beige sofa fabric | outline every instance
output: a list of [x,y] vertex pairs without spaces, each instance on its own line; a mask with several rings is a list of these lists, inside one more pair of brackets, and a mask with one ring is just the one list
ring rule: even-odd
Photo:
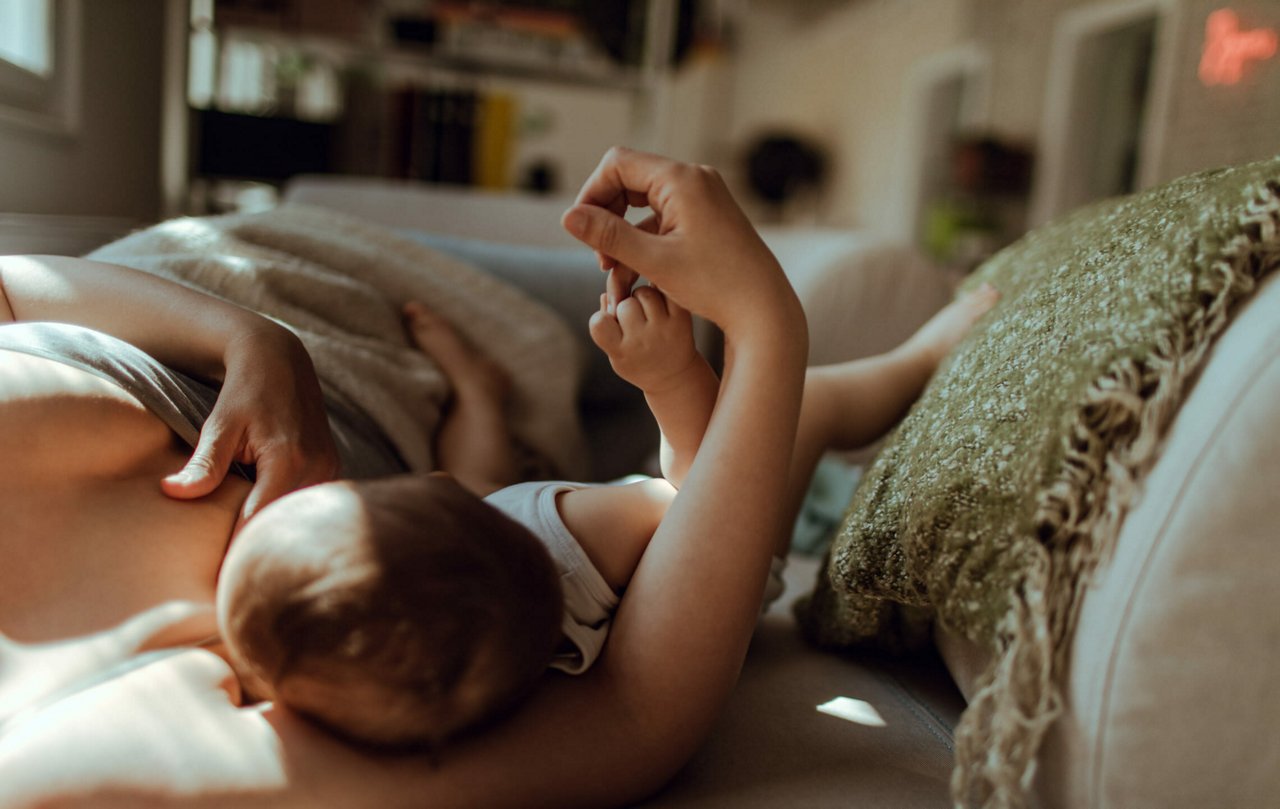
[[1280,277],[1272,276],[1219,341],[1203,374],[1172,425],[1162,456],[1145,481],[1141,497],[1127,517],[1113,559],[1100,572],[1083,605],[1068,682],[1068,711],[1052,732],[1042,756],[1039,789],[1046,805],[1124,808],[1275,806],[1280,797],[1280,687],[1280,484]]
[[[873,659],[842,658],[810,648],[799,637],[789,608],[793,599],[811,588],[818,565],[817,558],[793,556],[786,572],[787,594],[763,617],[755,635],[739,681],[713,734],[698,754],[663,792],[641,805],[647,809],[844,809],[855,807],[890,807],[894,809],[945,809],[950,806],[948,787],[952,766],[952,730],[964,705],[938,661],[929,659],[895,663]],[[856,701],[855,721],[819,712],[817,706],[842,697]]]

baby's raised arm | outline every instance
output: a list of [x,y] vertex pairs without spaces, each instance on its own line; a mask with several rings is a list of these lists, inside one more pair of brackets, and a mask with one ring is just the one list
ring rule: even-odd
[[641,389],[661,431],[661,466],[664,477],[675,487],[680,487],[699,448],[716,402],[720,380],[694,344],[691,314],[654,287],[645,285],[615,305],[606,293],[601,295],[601,308],[590,318],[589,329],[593,340],[607,355],[615,372],[622,378]]

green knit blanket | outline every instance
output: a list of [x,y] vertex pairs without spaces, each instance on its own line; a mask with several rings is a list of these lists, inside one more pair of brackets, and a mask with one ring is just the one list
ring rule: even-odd
[[957,768],[953,782],[954,799],[961,805],[1020,805],[1025,802],[1040,741],[1061,707],[1060,682],[1074,624],[1090,573],[1106,557],[1142,475],[1155,460],[1161,439],[1213,340],[1224,330],[1235,307],[1280,260],[1280,157],[1258,163],[1189,176],[1153,190],[1092,205],[1025,237],[984,264],[968,283],[992,282],[1003,297],[948,359],[867,472],[855,493],[813,594],[796,608],[806,636],[823,647],[901,650],[927,639],[931,620],[990,648],[994,660],[957,728]]

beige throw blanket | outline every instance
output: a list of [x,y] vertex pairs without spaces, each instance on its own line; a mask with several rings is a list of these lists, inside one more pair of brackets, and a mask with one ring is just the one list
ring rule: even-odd
[[518,442],[537,456],[542,474],[581,478],[586,464],[585,441],[578,419],[576,401],[583,357],[567,324],[549,309],[482,271],[362,220],[315,208],[289,205],[261,214],[176,219],[148,228],[92,252],[88,258],[125,265],[183,283],[271,317],[295,331],[310,353],[326,394],[367,414],[380,427],[413,471],[433,470],[432,438],[449,391],[444,376],[430,359],[410,345],[399,313],[404,302],[419,299],[454,324],[473,344],[505,368],[514,384],[509,423]]

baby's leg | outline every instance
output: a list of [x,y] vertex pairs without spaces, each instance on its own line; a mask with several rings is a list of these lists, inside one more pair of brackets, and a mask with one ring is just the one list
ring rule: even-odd
[[510,394],[510,380],[499,366],[472,346],[446,321],[420,303],[410,302],[403,308],[408,330],[417,347],[433,359],[450,382],[452,392],[436,434],[435,452],[438,468],[452,475],[462,484],[481,496],[518,481],[519,473],[506,416],[506,407]]
[[896,424],[919,395],[942,360],[985,312],[997,302],[1000,293],[986,285],[942,308],[908,340],[886,354],[832,365],[811,367],[807,371],[788,494],[792,514],[797,513],[818,461],[826,451],[855,449],[874,442]]

